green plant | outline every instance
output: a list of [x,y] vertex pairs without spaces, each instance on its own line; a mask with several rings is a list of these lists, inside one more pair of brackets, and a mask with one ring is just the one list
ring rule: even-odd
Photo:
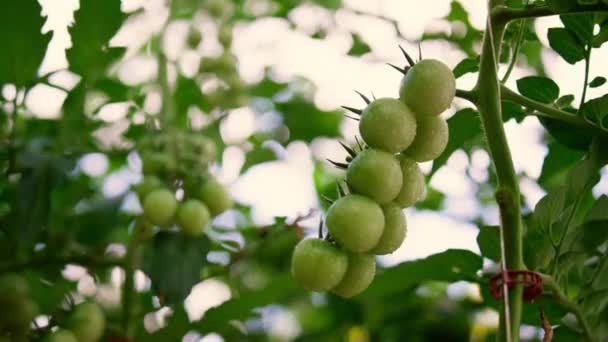
[[381,238],[375,246],[370,252],[372,254],[380,255],[392,253],[401,246],[406,236],[407,226],[405,215],[399,206],[393,203],[390,203],[382,206],[384,217],[384,229]]
[[375,256],[368,254],[350,253],[348,256],[348,266],[344,275],[339,283],[331,289],[332,292],[344,298],[350,298],[360,293],[368,288],[374,278],[376,266]]
[[188,200],[178,206],[176,219],[177,223],[185,234],[195,236],[202,234],[206,226],[209,224],[211,216],[207,207],[201,202],[197,200]]
[[69,316],[65,324],[66,328],[70,330],[78,341],[89,342],[99,341],[104,334],[106,321],[104,312],[99,306],[99,305],[93,302],[84,302],[75,306]]
[[406,149],[412,142],[416,133],[416,121],[415,116],[410,109],[397,99],[385,98],[381,98],[373,101],[368,104],[366,108],[362,111],[359,126],[360,133],[363,139],[370,147],[394,153],[400,152]]
[[351,161],[348,167],[346,177],[346,181],[350,189],[355,193],[361,194],[381,204],[387,203],[393,200],[397,195],[402,185],[403,176],[397,159],[390,153],[370,148],[362,151]]
[[43,342],[78,342],[77,338],[76,337],[71,331],[64,329],[59,329],[55,331],[50,333],[44,337]]
[[160,226],[168,224],[175,214],[177,206],[177,202],[172,192],[166,189],[157,189],[159,190],[154,190],[148,193],[144,199],[143,204],[143,213],[147,220],[156,225],[160,225]]
[[434,59],[423,59],[410,67],[405,74],[401,82],[399,91],[400,99],[416,113],[419,118],[425,118],[429,116],[436,116],[442,113],[450,106],[455,95],[456,87],[455,80],[452,72],[449,67],[442,62]]

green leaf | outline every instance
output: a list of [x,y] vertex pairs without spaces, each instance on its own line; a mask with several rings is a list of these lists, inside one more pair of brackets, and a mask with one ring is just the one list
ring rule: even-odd
[[385,269],[382,273],[377,274],[369,289],[360,295],[363,300],[370,300],[399,293],[411,287],[426,281],[441,281],[448,282],[464,280],[475,281],[477,278],[476,272],[482,268],[482,258],[478,255],[467,250],[449,249],[450,250],[430,256],[426,258],[402,263],[396,266]]
[[218,306],[207,311],[201,320],[193,325],[196,330],[202,333],[208,333],[224,326],[231,320],[242,320],[257,315],[253,310],[256,308],[265,306],[277,302],[286,297],[299,291],[291,275],[288,273],[275,277],[273,277],[269,284],[262,289],[256,290],[243,291],[239,297],[231,299]]
[[555,103],[556,106],[561,109],[569,107],[571,107],[571,105],[575,98],[574,95],[570,94],[566,95],[564,95],[558,98],[556,102]]
[[431,175],[444,165],[454,151],[460,148],[463,148],[468,151],[472,146],[471,142],[480,136],[482,133],[480,121],[477,112],[471,108],[466,108],[457,112],[451,117],[447,121],[450,134],[446,148],[440,156],[434,160],[431,172]]
[[601,127],[608,128],[608,94],[604,95],[604,96],[590,100],[585,102],[581,108],[581,112],[589,119],[599,124]]
[[587,315],[592,316],[596,316],[605,309],[608,305],[608,289],[603,289],[592,292],[585,297],[582,304],[583,310]]
[[541,232],[550,232],[552,225],[560,219],[566,205],[566,191],[565,187],[560,187],[544,196],[536,205],[534,209],[534,219],[537,226]]
[[583,157],[584,153],[579,151],[570,149],[559,143],[553,141],[547,145],[548,149],[548,152],[544,160],[541,172],[538,181],[540,185],[546,189],[552,189],[564,184],[568,170],[578,161]]
[[549,8],[553,11],[557,13],[569,10],[577,5],[577,0],[546,0],[546,3]]
[[241,174],[250,168],[250,167],[267,162],[277,160],[277,156],[273,150],[265,146],[261,143],[257,142],[254,144],[253,149],[247,152],[245,158],[245,162],[241,169]]
[[603,243],[608,240],[608,195],[601,195],[595,202],[585,217],[584,224],[580,227],[578,227],[579,238],[585,250],[590,251],[594,250]]
[[445,194],[441,192],[430,186],[427,186],[425,196],[421,201],[416,202],[415,207],[419,210],[430,210],[439,211],[442,207],[445,198]]
[[594,22],[592,14],[587,14],[583,13],[581,14],[577,14],[561,15],[560,18],[566,29],[573,33],[577,39],[580,45],[585,46],[590,41],[593,36],[593,30]]
[[351,33],[352,38],[353,40],[352,45],[347,54],[351,56],[360,56],[365,54],[371,51],[371,49],[368,44],[364,41],[362,39],[357,33]]
[[538,117],[540,122],[555,140],[567,147],[576,150],[587,151],[592,139],[592,135],[590,135],[586,128],[576,127],[570,124],[557,120],[544,117]]
[[524,107],[516,103],[509,101],[501,101],[501,109],[503,122],[507,122],[511,119],[515,119],[515,121],[519,123],[525,118],[526,114],[524,110]]
[[606,78],[601,76],[596,76],[590,83],[589,81],[589,85],[592,89],[593,88],[599,87],[606,83]]
[[551,103],[559,98],[559,87],[554,81],[548,78],[539,76],[528,76],[517,80],[517,88],[521,94],[534,100],[544,103]]
[[121,0],[91,0],[80,2],[80,8],[76,11],[74,16],[75,24],[69,30],[72,42],[72,46],[66,52],[66,56],[70,66],[70,69],[84,77],[92,80],[96,80],[102,77],[107,67],[113,62],[122,56],[125,50],[124,48],[109,47],[109,41],[116,33],[127,16],[121,12]]
[[341,137],[340,128],[343,116],[342,111],[325,111],[321,110],[313,103],[300,96],[295,96],[286,102],[277,102],[275,105],[277,110],[282,113],[285,124],[289,130],[289,141],[302,140],[306,142],[310,142],[317,137]]
[[50,32],[43,35],[41,31],[45,21],[41,14],[41,7],[37,0],[22,0],[18,1],[0,1],[0,42],[2,42],[2,51],[0,55],[0,84],[13,83],[18,86],[30,86],[36,81],[38,69],[44,57],[51,36]]
[[499,261],[501,257],[500,246],[500,231],[498,226],[479,226],[479,232],[477,236],[477,242],[481,252],[482,256],[491,259],[495,261]]
[[479,69],[479,65],[480,57],[478,56],[474,58],[466,58],[462,60],[455,66],[453,70],[454,76],[456,78],[458,78],[468,73],[473,73],[478,71]]
[[564,28],[550,28],[548,31],[548,38],[550,46],[568,63],[573,64],[585,58],[585,51],[583,46],[578,43],[575,36],[571,32]]
[[165,300],[165,303],[169,305],[180,302],[186,298],[190,292],[192,287],[201,281],[200,274],[206,262],[206,255],[208,248],[208,241],[205,237],[193,238],[179,233],[161,232],[156,235],[152,244],[145,248],[144,253],[142,269],[151,279],[154,292]]

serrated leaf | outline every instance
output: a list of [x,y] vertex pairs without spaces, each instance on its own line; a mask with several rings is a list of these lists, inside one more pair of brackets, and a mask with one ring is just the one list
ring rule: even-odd
[[571,32],[564,28],[550,28],[548,31],[548,38],[550,46],[554,50],[568,63],[573,64],[585,58],[585,51],[583,46],[578,43],[575,36]]
[[605,77],[597,76],[590,82],[589,83],[589,87],[594,88],[599,87],[606,83],[606,79]]
[[402,263],[396,266],[385,269],[382,273],[377,274],[374,281],[368,289],[360,295],[361,299],[366,300],[397,294],[405,290],[409,287],[417,285],[427,281],[443,281],[448,282],[464,280],[474,281],[477,277],[476,272],[482,268],[482,258],[478,255],[467,250],[450,249],[444,252],[432,255],[426,258]]
[[488,258],[495,261],[499,261],[501,257],[500,246],[500,231],[498,226],[479,226],[479,232],[477,236],[477,243],[483,257]]
[[480,57],[478,56],[474,58],[466,58],[462,60],[455,66],[453,70],[454,76],[456,78],[458,78],[468,73],[470,73],[477,72],[479,69],[479,65]]
[[467,148],[467,144],[478,137],[482,134],[480,121],[477,112],[471,108],[466,108],[459,111],[447,120],[450,136],[446,148],[440,156],[434,160],[431,172],[431,175],[444,165],[453,152],[460,148]]
[[45,20],[41,15],[41,7],[37,0],[22,0],[18,1],[0,1],[0,40],[3,46],[0,55],[0,84],[13,83],[18,86],[31,86],[37,78],[37,72],[46,52],[48,44],[52,36],[50,32],[45,34],[41,33]]
[[80,8],[75,12],[74,17],[75,24],[69,30],[72,42],[72,46],[66,51],[66,55],[70,69],[84,77],[94,80],[101,78],[110,64],[122,56],[125,50],[125,48],[109,47],[109,41],[116,33],[127,16],[121,12],[121,0],[89,0],[91,1],[80,1]]
[[200,274],[206,262],[206,256],[208,249],[208,242],[205,237],[193,238],[179,233],[161,232],[156,235],[151,245],[146,246],[144,251],[142,269],[150,278],[154,292],[163,298],[165,303],[169,305],[180,302],[186,298],[194,285],[201,281]]
[[517,88],[521,94],[534,100],[544,103],[551,103],[559,98],[559,86],[552,80],[548,78],[539,76],[528,76],[517,80]]

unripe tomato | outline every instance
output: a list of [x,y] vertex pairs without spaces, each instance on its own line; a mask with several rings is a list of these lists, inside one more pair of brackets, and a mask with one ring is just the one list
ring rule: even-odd
[[346,175],[346,181],[350,189],[355,193],[366,196],[381,204],[387,203],[391,201],[396,197],[400,190],[402,185],[403,179],[399,162],[393,154],[375,149],[366,149],[358,154],[350,163]]
[[84,302],[75,306],[66,323],[66,327],[73,332],[79,342],[95,342],[99,341],[103,334],[105,329],[105,318],[104,313],[97,303],[89,302]]
[[166,189],[158,189],[152,191],[145,197],[143,205],[143,212],[145,217],[150,223],[161,226],[168,224],[174,215],[177,207],[177,202],[172,192]]
[[192,26],[188,32],[186,40],[187,46],[192,49],[196,49],[199,45],[202,39],[202,35],[200,31]]
[[385,222],[383,233],[378,243],[370,253],[378,255],[390,254],[399,248],[405,239],[407,226],[406,223],[406,218],[401,208],[394,203],[390,203],[382,206]]
[[413,159],[404,155],[400,155],[398,158],[400,162],[401,169],[403,176],[403,182],[402,187],[394,202],[401,206],[403,208],[411,206],[417,202],[423,194],[425,185],[425,178],[418,165]]
[[2,324],[5,329],[10,331],[17,332],[27,331],[32,321],[39,313],[39,308],[36,302],[26,297],[14,297],[9,305],[4,307],[1,317]]
[[170,169],[174,167],[174,160],[163,152],[144,152],[141,154],[142,164],[142,170],[143,174],[148,175],[156,174],[164,170]]
[[64,329],[59,329],[47,335],[46,336],[43,340],[43,342],[79,342],[76,337],[70,330]]
[[362,292],[369,287],[375,276],[376,263],[374,255],[369,254],[349,253],[348,258],[348,266],[344,276],[338,285],[330,291],[344,298],[350,298]]
[[148,193],[161,187],[162,187],[162,182],[158,177],[151,175],[144,177],[142,181],[134,186],[134,188],[140,200],[140,201],[144,199]]
[[177,213],[177,222],[184,233],[191,236],[197,236],[203,233],[205,227],[209,224],[211,217],[208,208],[201,201],[194,199],[190,199],[178,206]]
[[384,226],[384,217],[381,207],[373,201],[363,196],[351,194],[336,200],[330,207],[327,212],[326,219],[326,225],[332,237],[345,249],[352,252],[367,252],[376,246],[383,232]]
[[348,263],[348,259],[346,253],[330,243],[324,240],[318,239],[306,239],[299,242],[296,246],[293,253],[291,268],[292,274],[299,285],[303,288],[310,291],[324,291],[329,290],[337,285],[343,277],[346,271]]
[[201,187],[199,194],[199,198],[205,203],[213,217],[214,217],[231,208],[234,203],[226,187],[216,179],[209,177]]
[[456,88],[454,75],[449,67],[440,61],[432,59],[427,59],[419,62],[410,68],[402,80],[399,92],[400,98],[404,103],[420,117],[435,116],[440,114],[450,106],[455,95]]
[[419,162],[429,161],[435,159],[441,155],[448,143],[449,133],[447,122],[442,117],[432,117],[422,118],[418,117],[417,126],[417,133],[413,143],[403,153],[408,156]]
[[416,132],[416,119],[414,114],[407,106],[397,99],[387,98],[380,98],[372,102],[363,110],[359,124],[359,130],[363,139],[370,147],[394,153],[397,153],[407,148],[413,142]]
[[222,46],[226,47],[230,45],[231,45],[233,37],[232,31],[232,27],[231,25],[226,23],[226,24],[221,25],[218,32],[218,40]]

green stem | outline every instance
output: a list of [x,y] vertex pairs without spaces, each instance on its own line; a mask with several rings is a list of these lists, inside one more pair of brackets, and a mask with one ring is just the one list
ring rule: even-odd
[[456,97],[462,98],[467,100],[472,103],[475,104],[477,103],[477,94],[475,90],[473,90],[469,91],[460,89],[456,89]]
[[491,16],[501,21],[508,22],[514,20],[525,18],[535,18],[554,15],[595,12],[608,11],[608,4],[599,2],[601,3],[593,5],[580,5],[566,11],[555,12],[547,6],[536,6],[524,8],[510,8],[503,6],[495,7],[492,11]]
[[521,19],[516,44],[514,49],[512,58],[507,70],[503,77],[501,81],[501,83],[506,83],[516,63],[519,53],[520,47],[522,43],[523,39],[523,34],[525,30],[526,19]]
[[141,226],[136,225],[133,231],[133,234],[129,242],[127,251],[125,267],[124,266],[125,275],[125,279],[123,287],[122,306],[122,326],[125,336],[130,339],[134,337],[137,327],[135,324],[134,317],[136,313],[134,303],[135,295],[135,272],[140,266],[143,251],[141,241],[142,237]]
[[168,127],[174,121],[175,117],[175,104],[172,92],[169,83],[168,76],[168,72],[167,68],[168,62],[164,53],[160,51],[158,61],[159,62],[158,77],[159,84],[161,88],[161,96],[162,100],[161,109],[161,119],[165,127]]
[[[497,72],[497,63],[498,49],[504,33],[506,22],[498,20],[491,15],[491,20],[484,35],[480,64],[479,77],[476,87],[477,95],[477,105],[498,180],[498,188],[496,196],[500,211],[501,225],[501,242],[504,266],[510,270],[519,270],[524,269],[522,242],[522,229],[520,209],[520,198],[519,187],[510,152],[504,130],[501,111],[501,99],[499,82]],[[519,330],[521,319],[523,286],[515,286],[505,294],[508,299],[508,306],[503,303],[503,307],[500,313],[500,323],[498,337],[500,341],[507,341],[510,335],[511,341],[519,341]],[[505,312],[509,312],[506,318]],[[505,329],[508,325],[509,331]]]
[[551,296],[557,301],[559,305],[571,312],[576,316],[578,322],[582,329],[583,334],[588,342],[595,342],[597,339],[593,335],[590,327],[581,309],[578,304],[569,299],[562,291],[557,283],[551,275],[541,274],[543,281],[544,286],[551,290]]
[[583,90],[582,92],[580,104],[578,109],[578,113],[580,113],[580,111],[585,101],[588,85],[589,70],[590,66],[590,60],[592,47],[589,43],[587,50],[585,54],[585,70],[583,86]]

